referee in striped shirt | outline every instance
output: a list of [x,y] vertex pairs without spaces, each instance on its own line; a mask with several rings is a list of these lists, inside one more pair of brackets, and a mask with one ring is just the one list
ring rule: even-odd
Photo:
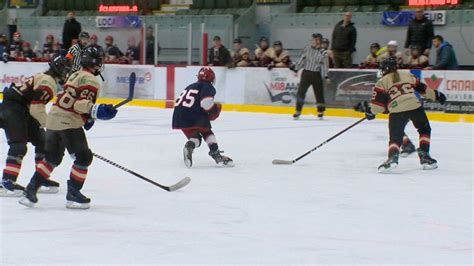
[[72,68],[71,73],[73,73],[81,69],[80,60],[80,56],[82,52],[83,49],[87,47],[89,43],[90,37],[88,33],[84,31],[80,32],[78,41],[75,45],[71,46],[67,53],[66,58],[67,58],[72,61]]
[[304,103],[307,91],[310,85],[312,85],[317,102],[318,118],[322,119],[324,114],[325,108],[324,92],[323,77],[329,85],[330,81],[328,75],[328,59],[327,50],[322,47],[322,35],[318,33],[312,35],[311,44],[305,47],[300,58],[295,65],[291,65],[290,69],[296,72],[301,69],[303,69],[300,83],[297,94],[296,113],[292,116],[295,120],[299,119]]

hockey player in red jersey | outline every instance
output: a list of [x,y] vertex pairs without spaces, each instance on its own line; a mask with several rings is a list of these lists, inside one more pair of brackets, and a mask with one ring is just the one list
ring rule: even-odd
[[226,156],[222,155],[219,149],[216,138],[211,128],[211,122],[219,117],[221,110],[221,104],[215,103],[214,98],[216,91],[214,87],[215,79],[215,75],[212,69],[208,67],[204,67],[199,70],[197,77],[198,81],[190,85],[184,90],[176,101],[173,117],[172,125],[173,129],[178,129],[182,131],[188,140],[183,150],[184,160],[185,164],[188,168],[192,167],[192,154],[195,148],[199,147],[204,139],[210,150],[209,154],[215,161],[219,165],[230,167],[234,165],[233,160]]

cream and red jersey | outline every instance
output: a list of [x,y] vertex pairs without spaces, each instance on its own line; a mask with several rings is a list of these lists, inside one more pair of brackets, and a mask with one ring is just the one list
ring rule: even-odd
[[46,115],[45,107],[55,96],[59,86],[53,77],[44,73],[39,73],[26,79],[22,85],[13,84],[4,91],[4,98],[7,100],[12,100],[24,104],[28,107],[30,115],[39,122],[42,127],[45,127],[47,114]]
[[86,115],[90,113],[92,107],[95,103],[100,89],[100,85],[95,76],[91,73],[85,70],[81,70],[72,74],[68,79],[64,87],[64,91],[58,94],[57,99],[50,112],[47,119],[46,128],[53,130],[60,130],[80,128],[84,125],[87,120],[87,116]]
[[421,99],[416,95],[418,94],[428,99],[435,100],[436,98],[435,92],[422,83],[414,76],[408,72],[397,71],[387,74],[377,81],[372,91],[371,109],[374,114],[381,113],[398,113],[417,109],[422,106]]

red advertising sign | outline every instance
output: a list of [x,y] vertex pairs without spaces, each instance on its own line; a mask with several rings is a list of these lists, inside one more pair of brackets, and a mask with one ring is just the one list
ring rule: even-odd
[[122,12],[126,13],[133,12],[138,12],[138,6],[136,5],[131,6],[125,5],[105,5],[101,4],[100,6],[99,4],[99,12],[105,12],[103,13],[112,12]]
[[455,5],[459,4],[459,0],[408,0],[408,6],[436,6],[451,5]]

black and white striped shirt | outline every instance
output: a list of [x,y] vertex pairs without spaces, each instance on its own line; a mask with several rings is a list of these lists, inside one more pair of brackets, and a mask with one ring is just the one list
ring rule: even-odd
[[80,44],[76,44],[69,48],[68,54],[72,55],[72,70],[71,72],[73,73],[81,69],[82,68],[80,64],[80,57],[82,50],[82,48],[78,45]]
[[329,64],[327,50],[321,48],[317,48],[310,46],[306,46],[303,50],[301,55],[296,65],[297,70],[302,69],[315,72],[321,72],[323,78],[328,77],[328,66]]

